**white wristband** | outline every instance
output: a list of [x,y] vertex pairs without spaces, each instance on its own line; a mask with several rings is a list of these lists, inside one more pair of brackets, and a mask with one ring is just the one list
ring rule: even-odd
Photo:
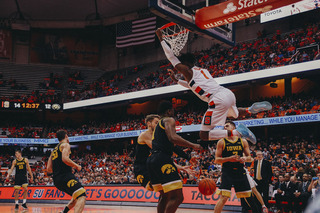
[[177,57],[176,57],[171,49],[164,40],[162,42],[161,40],[161,45],[167,58],[171,63],[174,67],[178,64],[181,63]]

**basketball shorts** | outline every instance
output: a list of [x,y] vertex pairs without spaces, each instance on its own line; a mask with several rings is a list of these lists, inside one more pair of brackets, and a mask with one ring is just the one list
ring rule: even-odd
[[28,186],[28,181],[27,176],[21,176],[23,177],[19,176],[16,176],[15,178],[15,182],[14,189],[20,189],[22,188],[20,187],[25,188]]
[[224,125],[228,116],[229,117],[237,118],[239,114],[238,110],[236,106],[236,100],[235,96],[232,91],[226,88],[222,88],[215,94],[213,94],[209,102],[208,103],[208,109],[204,115],[202,120],[201,127],[201,131],[208,131],[212,130],[215,126],[224,126]]
[[134,171],[135,177],[140,185],[146,188],[147,190],[152,191],[153,191],[153,188],[152,188],[150,176],[148,171],[147,166],[146,164],[135,164],[134,167]]
[[74,175],[75,174],[69,173],[67,174],[61,175],[53,177],[54,185],[55,185],[57,189],[66,193],[71,196],[74,200],[82,196],[86,196],[86,194],[85,190],[82,185]]
[[178,189],[182,189],[183,184],[182,183],[178,170],[174,164],[172,159],[169,155],[162,152],[155,152],[157,153],[152,153],[152,155],[148,157],[147,163],[147,167],[150,175],[151,181],[153,187],[155,192],[161,191],[162,189],[164,193],[165,193]]
[[234,187],[236,194],[237,198],[241,198],[250,197],[251,195],[251,190],[249,182],[247,176],[246,171],[242,168],[222,168],[221,183],[219,188],[215,194],[222,195],[227,197],[231,197],[231,190],[232,186]]

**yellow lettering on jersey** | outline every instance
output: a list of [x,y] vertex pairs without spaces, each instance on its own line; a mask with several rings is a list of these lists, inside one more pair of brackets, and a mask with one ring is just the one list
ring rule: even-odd
[[227,146],[226,149],[227,147],[227,151],[241,151],[242,150],[242,146]]

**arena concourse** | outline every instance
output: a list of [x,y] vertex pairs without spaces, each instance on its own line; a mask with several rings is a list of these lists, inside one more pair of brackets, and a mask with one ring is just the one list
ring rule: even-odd
[[[11,174],[10,169],[16,160],[15,151],[21,149],[23,157],[28,158],[34,182],[29,182],[27,194],[28,212],[62,212],[71,197],[55,188],[52,174],[48,173],[48,163],[51,153],[58,144],[57,131],[65,130],[69,136],[71,150],[70,159],[82,167],[80,171],[72,170],[75,176],[84,187],[87,202],[83,212],[157,212],[159,193],[148,191],[140,185],[134,173],[134,166],[138,136],[149,128],[144,120],[148,114],[156,114],[159,105],[164,99],[171,102],[175,112],[174,116],[177,134],[194,143],[200,143],[199,130],[209,103],[201,101],[188,89],[183,88],[171,78],[168,69],[174,69],[173,65],[168,61],[155,34],[156,29],[172,21],[181,24],[183,14],[178,18],[154,10],[153,0],[125,1],[97,0],[93,3],[75,1],[43,4],[33,0],[28,4],[22,1],[6,2],[0,9],[0,207],[3,213],[15,211],[14,201],[15,171]],[[181,53],[192,53],[196,60],[195,66],[205,68],[219,84],[230,89],[235,94],[238,107],[246,107],[258,101],[269,101],[273,109],[232,119],[237,125],[244,124],[257,136],[257,144],[249,143],[251,158],[258,159],[257,153],[262,152],[263,159],[270,162],[272,170],[266,204],[269,212],[302,212],[315,213],[320,199],[320,82],[320,21],[318,1],[305,0],[295,4],[297,10],[290,8],[292,14],[264,22],[263,14],[216,28],[216,37],[188,23],[193,28]],[[213,212],[220,195],[203,196],[198,189],[199,181],[205,178],[213,179],[219,189],[223,166],[214,162],[218,141],[208,141],[202,150],[181,147],[188,156],[189,160],[175,154],[171,157],[176,164],[190,168],[194,172],[178,171],[183,183],[184,200],[176,212]],[[187,13],[226,2],[222,0],[213,1],[197,0],[185,5],[184,1],[160,0],[176,7]],[[248,212],[233,190],[222,212]],[[290,192],[285,191],[287,197],[279,201],[279,197],[285,184],[290,182],[297,190]],[[146,28],[140,29],[147,37],[133,35],[136,22],[145,24]],[[251,177],[256,177],[255,161],[244,163]],[[301,192],[308,194],[306,199],[298,199]],[[228,41],[222,39],[221,32],[230,36]],[[175,73],[176,78],[183,79],[182,73]],[[27,212],[21,208],[16,212]],[[22,199],[21,189],[18,198]]]

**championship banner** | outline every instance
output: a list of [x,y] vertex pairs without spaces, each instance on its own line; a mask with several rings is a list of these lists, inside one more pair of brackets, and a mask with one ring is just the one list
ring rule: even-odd
[[11,31],[2,29],[0,29],[0,59],[11,60],[12,56],[12,36]]
[[[159,193],[148,191],[144,188],[140,186],[89,186],[85,188],[88,201],[100,201],[131,202],[150,202],[157,203],[159,198]],[[70,200],[72,197],[54,187],[48,186],[44,186],[38,187],[28,186],[28,195],[27,199],[32,200]],[[184,199],[183,204],[200,204],[215,205],[219,199],[219,195],[214,194],[210,196],[205,196],[201,194],[196,186],[184,186],[183,191]],[[14,190],[13,186],[11,187],[0,187],[0,200],[14,200]],[[236,196],[234,191],[232,188],[231,193],[231,199],[230,197],[225,205],[234,206],[240,206],[240,200]],[[22,189],[18,192],[21,199],[22,197],[23,190]]]
[[99,58],[99,40],[93,32],[89,33],[85,31],[77,31],[73,32],[63,31],[52,31],[52,33],[44,32],[33,32],[31,36],[30,63],[40,63],[61,64],[83,66],[98,66]]
[[236,22],[256,16],[271,10],[291,4],[301,0],[230,0],[225,2],[200,9],[196,11],[195,22],[198,27],[202,29],[207,29],[216,27]]
[[298,14],[320,8],[320,0],[305,0],[298,2],[295,4],[290,5],[286,6],[270,11],[267,12],[260,15],[261,19],[260,19],[262,24],[263,23],[270,21],[275,20],[286,17]]

